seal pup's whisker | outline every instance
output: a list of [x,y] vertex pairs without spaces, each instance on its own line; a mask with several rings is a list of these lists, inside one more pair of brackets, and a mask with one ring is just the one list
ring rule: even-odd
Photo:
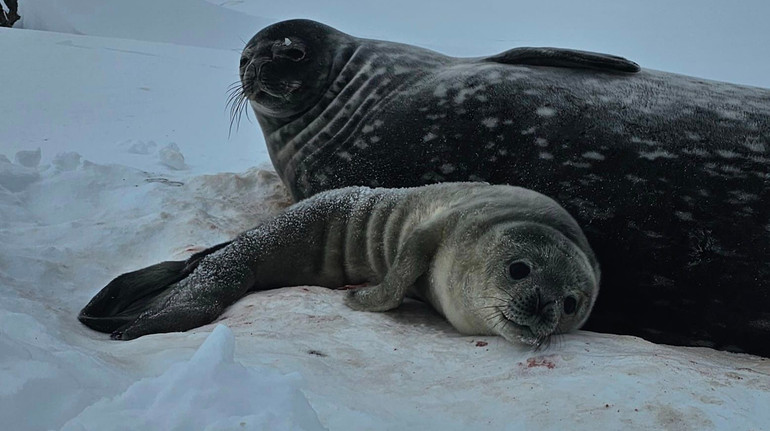
[[494,332],[498,330],[505,325],[508,320],[498,311],[494,311],[482,316],[485,321],[490,329]]

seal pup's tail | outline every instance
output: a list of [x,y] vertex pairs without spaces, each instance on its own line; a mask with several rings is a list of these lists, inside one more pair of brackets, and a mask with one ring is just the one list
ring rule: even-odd
[[185,261],[166,261],[118,276],[98,292],[92,299],[81,311],[78,317],[79,321],[90,328],[100,332],[113,333],[125,325],[134,321],[144,312],[157,302],[162,300],[170,287],[182,280],[195,270],[202,258],[222,248],[231,242],[226,242],[194,254]]

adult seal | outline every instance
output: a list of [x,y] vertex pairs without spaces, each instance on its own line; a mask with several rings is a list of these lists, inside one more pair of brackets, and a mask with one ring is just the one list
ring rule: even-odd
[[186,261],[162,263],[118,277],[98,293],[80,314],[80,320],[93,329],[111,333],[115,339],[130,339],[151,333],[187,330],[213,321],[225,308],[250,291],[305,284],[333,287],[365,283],[372,285],[350,291],[345,302],[356,310],[383,311],[398,307],[407,294],[426,300],[463,334],[499,334],[509,341],[541,345],[550,335],[576,329],[586,320],[597,296],[600,276],[598,264],[586,239],[574,219],[553,200],[535,192],[517,187],[474,183],[452,183],[408,189],[374,189],[355,187],[322,193],[300,203],[229,242],[198,253]]
[[241,87],[235,95],[234,111],[248,103],[257,116],[276,170],[297,201],[324,190],[353,185],[404,187],[436,182],[477,180],[526,187],[555,198],[580,222],[604,269],[603,294],[585,327],[591,330],[639,335],[654,341],[740,350],[770,356],[770,272],[770,90],[717,82],[645,69],[623,58],[588,52],[549,48],[517,48],[484,58],[454,58],[414,46],[353,37],[317,22],[293,19],[262,29],[245,47],[240,63]]

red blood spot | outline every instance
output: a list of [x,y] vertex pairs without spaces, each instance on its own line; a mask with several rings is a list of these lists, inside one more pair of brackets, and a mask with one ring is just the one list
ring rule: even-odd
[[483,347],[488,345],[489,344],[485,341],[477,341],[475,345],[477,346],[475,347]]
[[540,367],[545,367],[549,369],[553,369],[556,365],[549,359],[544,357],[540,357],[536,358],[527,358],[527,368]]

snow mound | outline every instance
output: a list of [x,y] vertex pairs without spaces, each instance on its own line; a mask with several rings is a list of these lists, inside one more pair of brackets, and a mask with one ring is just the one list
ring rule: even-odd
[[14,192],[22,190],[39,179],[40,175],[36,169],[20,165],[12,164],[7,157],[2,157],[0,160],[0,189],[5,189]]
[[36,150],[26,150],[18,151],[15,156],[15,162],[25,167],[31,168],[35,168],[39,165],[41,158],[41,149],[39,146]]
[[90,351],[71,345],[60,332],[27,314],[10,311],[6,308],[23,309],[29,305],[3,298],[0,304],[0,374],[0,416],[3,430],[41,430],[60,426],[63,418],[71,418],[88,405],[99,399],[99,394],[122,388],[128,384],[127,376],[119,370],[101,360]]
[[253,430],[325,430],[301,390],[302,381],[298,373],[283,375],[267,367],[246,367],[233,360],[235,341],[233,333],[224,325],[218,325],[189,361],[174,364],[160,376],[143,379],[133,384],[123,393],[110,399],[103,399],[90,406],[64,426],[62,430],[135,430],[139,429],[178,430],[200,429],[205,430],[236,429]]
[[148,155],[155,151],[158,145],[153,141],[140,141],[128,140],[118,145],[127,152],[133,154]]
[[52,161],[52,165],[61,171],[72,171],[76,169],[80,164],[82,157],[78,152],[63,152],[59,153],[54,157]]
[[178,146],[174,143],[170,143],[159,150],[158,154],[160,161],[160,163],[174,170],[184,170],[188,169],[183,155]]

